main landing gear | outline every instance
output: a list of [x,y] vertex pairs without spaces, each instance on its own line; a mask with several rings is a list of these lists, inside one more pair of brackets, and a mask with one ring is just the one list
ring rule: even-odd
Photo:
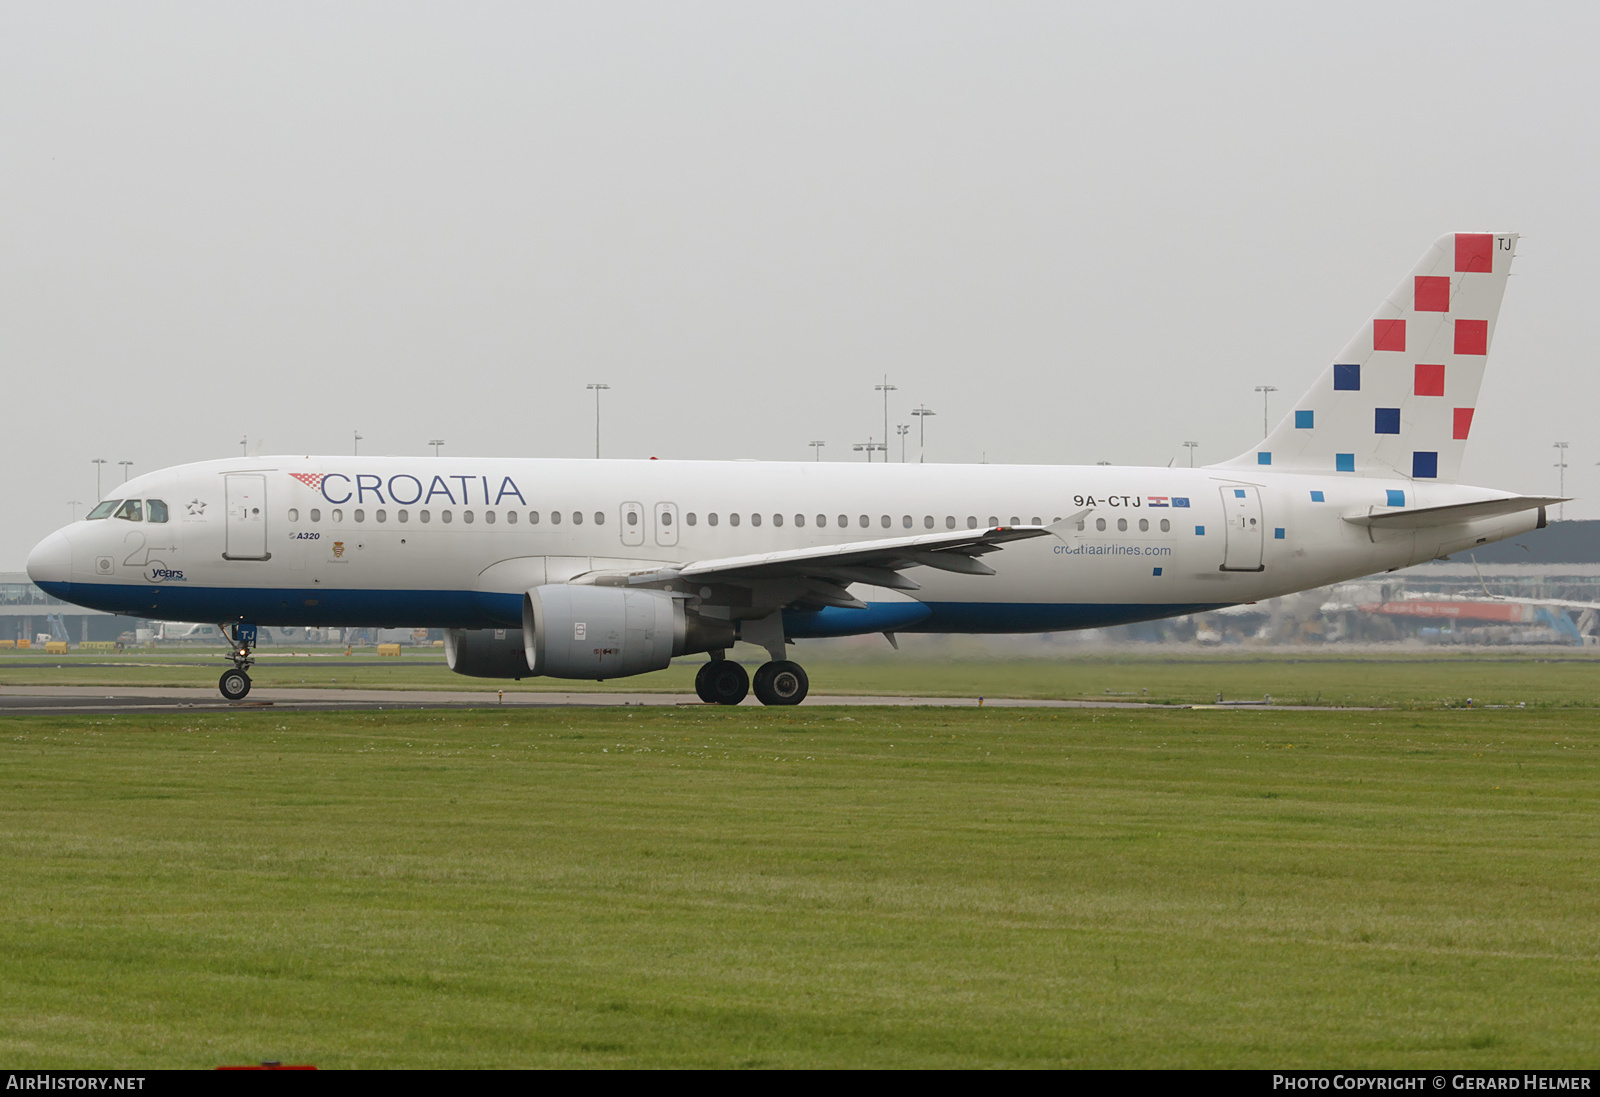
[[[750,692],[752,682],[743,667],[717,652],[696,674],[695,691],[703,702],[737,706]],[[798,664],[787,660],[775,660],[762,665],[755,673],[753,684],[757,699],[764,705],[798,705],[807,695],[809,683],[806,673]]]
[[703,702],[730,705],[736,705],[743,701],[749,692],[750,680],[744,668],[739,664],[723,658],[714,658],[702,666],[696,677],[695,684],[696,693]]
[[249,693],[252,683],[247,670],[254,662],[252,652],[257,640],[257,629],[255,625],[241,622],[231,626],[223,626],[223,632],[233,642],[230,656],[235,666],[221,675],[218,685],[222,696],[229,701],[239,701]]
[[758,699],[765,705],[797,705],[807,696],[809,685],[808,676],[799,664],[786,660],[770,661],[758,668],[753,681],[753,687]]

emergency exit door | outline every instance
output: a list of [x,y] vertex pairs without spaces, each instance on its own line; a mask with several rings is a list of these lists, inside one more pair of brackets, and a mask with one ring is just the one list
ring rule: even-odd
[[1225,518],[1225,558],[1219,570],[1263,572],[1264,538],[1265,530],[1259,491],[1256,487],[1225,486],[1220,488]]
[[644,522],[644,509],[639,502],[625,502],[621,505],[619,531],[623,545],[632,547],[642,545],[645,537]]
[[666,547],[676,546],[678,542],[678,512],[675,502],[657,502],[654,508],[656,544]]

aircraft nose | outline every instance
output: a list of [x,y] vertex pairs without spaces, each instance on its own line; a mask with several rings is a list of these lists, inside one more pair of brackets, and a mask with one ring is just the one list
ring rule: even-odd
[[63,532],[58,531],[47,537],[34,547],[27,559],[26,569],[30,579],[42,587],[48,583],[67,583],[71,580],[72,558],[71,543]]

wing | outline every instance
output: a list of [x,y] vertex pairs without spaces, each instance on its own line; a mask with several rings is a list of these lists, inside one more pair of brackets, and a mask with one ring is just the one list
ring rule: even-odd
[[573,580],[583,584],[642,586],[669,589],[735,587],[761,593],[750,607],[753,612],[803,602],[860,608],[866,605],[846,591],[850,584],[859,583],[912,592],[921,586],[901,572],[914,567],[928,567],[964,575],[985,576],[996,572],[979,558],[1015,541],[1060,534],[1090,512],[1086,510],[1050,525],[1002,526],[818,546],[742,556],[700,560],[629,572],[592,572]]

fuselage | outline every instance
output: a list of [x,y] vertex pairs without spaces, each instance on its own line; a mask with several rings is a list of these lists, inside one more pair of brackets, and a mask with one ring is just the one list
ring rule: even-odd
[[130,479],[113,498],[142,504],[74,523],[39,544],[27,565],[34,581],[59,598],[94,608],[157,620],[248,621],[264,625],[513,628],[521,624],[524,591],[598,570],[614,571],[957,529],[1064,523],[1051,535],[1010,544],[985,558],[995,575],[966,575],[922,566],[906,572],[921,588],[910,591],[856,584],[849,589],[867,608],[828,607],[785,612],[784,627],[792,638],[884,631],[1027,632],[1084,628],[1169,616],[1266,598],[1418,562],[1532,528],[1540,517],[1533,511],[1443,526],[1377,532],[1346,517],[1499,498],[1503,492],[1401,478],[1203,468],[338,457],[231,458],[182,466]]

